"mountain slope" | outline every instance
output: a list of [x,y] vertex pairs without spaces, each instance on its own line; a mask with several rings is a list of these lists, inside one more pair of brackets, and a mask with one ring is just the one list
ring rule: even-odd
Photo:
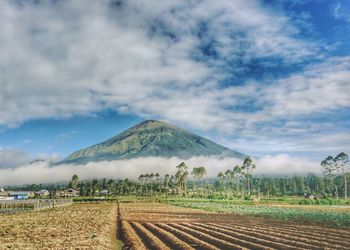
[[180,158],[185,159],[195,156],[205,156],[214,155],[229,156],[239,158],[245,157],[245,155],[222,146],[202,137],[176,127],[167,123],[153,120],[148,120],[136,125],[121,133],[103,142],[87,148],[79,150],[75,152],[59,163],[69,163],[80,164],[92,161],[127,159],[139,157],[147,157],[151,156],[168,157],[176,156]]

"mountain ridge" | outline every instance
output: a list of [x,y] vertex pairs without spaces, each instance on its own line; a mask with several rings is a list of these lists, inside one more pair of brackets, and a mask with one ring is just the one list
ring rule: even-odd
[[123,132],[112,137],[100,143],[76,151],[58,163],[59,164],[67,163],[80,164],[97,161],[106,161],[146,157],[171,157],[176,156],[183,159],[187,159],[194,156],[211,156],[213,155],[240,158],[244,158],[246,155],[228,148],[220,145],[205,138],[173,125],[162,121],[152,120],[146,120],[129,128]]

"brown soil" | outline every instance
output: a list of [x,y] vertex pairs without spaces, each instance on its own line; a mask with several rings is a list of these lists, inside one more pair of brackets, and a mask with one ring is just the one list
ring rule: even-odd
[[305,224],[286,222],[272,219],[208,212],[199,210],[177,207],[165,204],[151,203],[122,203],[120,206],[120,218],[123,224],[129,225],[123,232],[124,237],[128,243],[124,245],[124,249],[164,249],[168,248],[173,249],[208,249],[212,250],[217,249],[350,249],[350,229],[342,229],[326,226],[318,226]]
[[115,249],[115,237],[117,208],[116,204],[100,203],[102,204],[75,204],[63,207],[33,212],[26,212],[0,216],[0,249],[95,249]]

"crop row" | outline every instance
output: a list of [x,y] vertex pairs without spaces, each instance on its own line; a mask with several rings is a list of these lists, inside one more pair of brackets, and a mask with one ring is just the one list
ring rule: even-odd
[[276,232],[279,230],[271,230],[262,226],[259,228],[251,228],[230,224],[204,223],[152,223],[146,222],[144,223],[123,221],[124,236],[127,242],[125,249],[181,249],[186,250],[199,248],[212,250],[217,249],[259,249],[263,250],[272,249],[317,249],[321,248],[332,249],[349,249],[350,245],[349,241],[345,238],[336,242],[332,242],[332,239],[318,238],[308,234],[307,232],[299,232],[305,234],[304,237],[297,237],[289,232],[285,231],[281,233]]
[[221,212],[238,214],[243,215],[261,216],[285,220],[308,221],[321,224],[326,223],[337,226],[343,226],[347,227],[350,226],[350,213],[345,211],[344,212],[336,211],[329,211],[314,209],[308,209],[293,207],[285,207],[264,206],[252,205],[237,205],[217,203],[197,202],[186,202],[168,201],[167,203],[169,204],[187,208],[192,208],[204,210],[214,212]]

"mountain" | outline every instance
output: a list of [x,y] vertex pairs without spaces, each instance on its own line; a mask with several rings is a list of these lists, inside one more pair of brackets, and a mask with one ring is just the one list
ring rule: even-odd
[[155,156],[162,157],[170,157],[175,156],[183,159],[187,159],[193,156],[208,156],[212,155],[227,156],[244,159],[245,155],[215,143],[207,139],[167,123],[154,120],[148,120],[134,126],[123,132],[101,143],[76,151],[58,164],[65,163],[82,164],[93,161],[113,160]]

